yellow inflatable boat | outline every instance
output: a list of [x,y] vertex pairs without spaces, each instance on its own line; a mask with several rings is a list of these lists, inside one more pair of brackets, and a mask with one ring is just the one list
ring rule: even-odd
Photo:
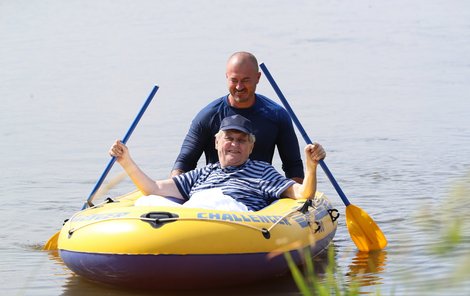
[[323,194],[317,193],[316,198],[308,204],[304,200],[282,199],[257,212],[235,212],[178,207],[134,206],[134,201],[142,195],[136,191],[94,207],[76,213],[63,226],[58,241],[58,246],[61,258],[72,271],[90,280],[108,284],[132,287],[169,289],[213,287],[239,284],[266,279],[285,273],[289,270],[284,257],[271,255],[290,251],[298,264],[302,263],[297,250],[304,247],[310,248],[313,255],[319,254],[327,247],[336,232],[338,213]]

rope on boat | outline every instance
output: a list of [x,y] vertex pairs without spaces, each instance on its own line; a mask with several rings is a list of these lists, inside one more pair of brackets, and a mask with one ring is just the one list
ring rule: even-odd
[[[95,223],[95,222],[85,225],[76,229],[72,229],[71,227],[71,223],[73,220],[77,215],[89,210],[94,209],[103,205],[106,204],[114,202],[115,201],[108,197],[102,202],[98,204],[94,205],[75,213],[70,219],[64,221],[64,225],[67,221],[71,222],[69,224],[69,229],[68,233],[70,237],[76,230]],[[99,220],[102,221],[104,220]],[[98,222],[100,221],[95,221]]]
[[[213,222],[230,224],[234,224],[245,227],[262,232],[264,236],[268,230],[265,228],[261,228],[257,227],[247,224],[231,221],[216,220],[204,218],[183,218],[179,217],[175,218],[156,218],[134,217],[118,217],[114,218],[109,218],[91,222],[87,224],[83,225],[79,227],[73,228],[70,227],[68,232],[70,236],[75,232],[81,229],[98,223],[111,221],[116,220],[136,220],[150,222],[160,223],[164,222],[183,221],[200,221]],[[70,220],[74,219],[72,217]]]
[[[221,223],[232,224],[252,229],[261,232],[266,239],[269,239],[271,231],[283,220],[287,218],[293,214],[301,211],[304,207],[304,204],[302,206],[294,209],[288,212],[275,221],[269,228],[261,228],[247,224],[234,221],[221,220],[217,220],[205,218],[184,218],[178,217],[158,218],[136,217],[117,217],[104,219],[92,222],[89,223],[76,228],[72,228],[70,223],[70,227],[68,233],[70,237],[76,231],[88,226],[99,223],[104,222],[116,220],[137,220],[149,222],[153,222],[157,224],[166,222],[183,221],[200,221]],[[79,214],[85,211],[93,209],[102,205],[114,201],[110,200],[107,200],[84,210],[76,213],[70,218],[70,222]],[[310,203],[310,207],[317,208],[317,205],[311,204]],[[324,193],[317,199],[320,200]]]
[[179,217],[171,218],[149,218],[141,217],[140,220],[144,221],[160,223],[163,222],[184,221],[198,221],[213,222],[230,224],[234,224],[236,225],[245,227],[262,232],[264,236],[264,233],[268,230],[265,228],[261,228],[247,224],[233,221],[220,220],[216,220],[205,218],[183,218]]

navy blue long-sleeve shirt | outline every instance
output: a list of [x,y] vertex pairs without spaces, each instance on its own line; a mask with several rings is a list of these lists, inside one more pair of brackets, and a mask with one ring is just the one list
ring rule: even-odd
[[264,161],[272,164],[275,147],[277,147],[282,163],[282,168],[287,178],[304,177],[303,164],[300,154],[299,145],[291,120],[286,110],[268,98],[257,93],[255,103],[251,108],[238,109],[229,105],[227,95],[215,100],[205,107],[196,115],[184,140],[179,154],[175,162],[173,169],[179,169],[186,172],[195,168],[200,157],[203,152],[206,158],[206,163],[214,163],[218,162],[217,150],[215,148],[215,135],[219,130],[220,124],[223,118],[237,114],[241,115],[249,119],[253,124],[256,141],[250,159]]

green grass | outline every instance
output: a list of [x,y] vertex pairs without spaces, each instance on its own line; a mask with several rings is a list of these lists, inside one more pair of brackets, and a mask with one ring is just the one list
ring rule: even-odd
[[[428,248],[429,255],[434,261],[445,260],[453,264],[453,271],[429,282],[423,288],[422,295],[431,292],[435,293],[441,291],[444,296],[448,287],[462,287],[464,291],[470,286],[470,252],[468,248],[470,241],[470,195],[470,174],[454,185],[448,197],[434,206],[427,203],[420,208],[424,209],[417,213],[413,222],[429,237],[431,242]],[[296,266],[290,253],[284,254],[289,266],[293,278],[301,294],[305,296],[314,296],[338,295],[351,296],[361,294],[361,283],[355,274],[347,275],[347,279],[342,276],[343,272],[335,269],[334,249],[331,245],[328,251],[328,263],[324,273],[314,273],[314,262],[308,249],[303,251],[304,265],[302,269]],[[404,286],[408,285],[412,286],[415,280],[424,280],[418,275],[410,275],[399,279],[397,285]],[[379,266],[367,266],[363,268],[373,273]],[[381,295],[378,289],[375,294],[367,293],[367,295]],[[368,259],[368,265],[374,265],[372,261]],[[395,294],[392,289],[391,295]]]
[[324,276],[321,278],[317,276],[314,270],[314,264],[309,249],[303,249],[304,268],[300,269],[295,263],[290,253],[283,253],[288,263],[293,278],[301,294],[305,296],[322,296],[339,295],[350,296],[359,295],[359,285],[357,282],[353,281],[347,284],[344,278],[337,278],[342,273],[335,272],[334,257],[334,249],[331,245],[328,249],[328,262]]

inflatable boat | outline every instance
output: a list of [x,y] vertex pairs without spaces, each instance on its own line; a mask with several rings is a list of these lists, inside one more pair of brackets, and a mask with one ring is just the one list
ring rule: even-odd
[[339,214],[323,194],[317,192],[315,199],[308,201],[304,200],[282,199],[257,212],[236,212],[190,208],[171,206],[134,206],[135,201],[142,195],[136,191],[76,213],[62,227],[58,240],[59,253],[66,266],[79,275],[93,281],[107,284],[137,288],[180,289],[216,287],[242,284],[272,278],[290,271],[282,253],[291,252],[296,264],[301,264],[299,250],[309,248],[314,257],[327,247],[335,235]]

